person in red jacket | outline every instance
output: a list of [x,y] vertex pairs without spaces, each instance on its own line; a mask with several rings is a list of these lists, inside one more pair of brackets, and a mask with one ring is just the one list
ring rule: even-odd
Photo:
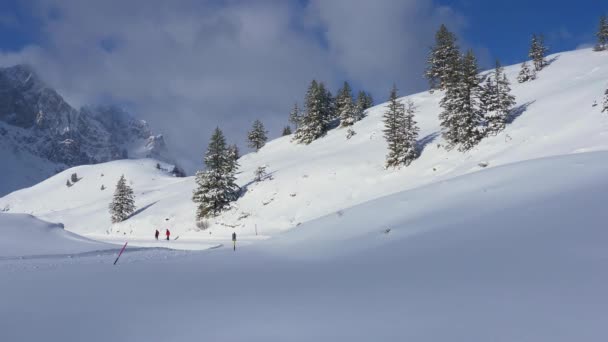
[[169,240],[170,240],[170,232],[168,228],[166,231],[166,239]]

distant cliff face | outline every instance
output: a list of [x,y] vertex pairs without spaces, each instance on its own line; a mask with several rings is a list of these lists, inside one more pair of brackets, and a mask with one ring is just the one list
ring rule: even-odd
[[27,159],[30,164],[22,166],[31,168],[32,160],[44,160],[45,167],[40,169],[48,170],[50,165],[54,165],[54,172],[73,166],[98,163],[119,159],[134,158],[153,158],[168,162],[173,162],[162,135],[155,135],[145,121],[136,119],[121,109],[114,106],[74,108],[69,104],[54,90],[41,81],[32,68],[22,65],[7,68],[0,68],[0,150],[3,163],[12,163],[11,168],[14,172],[12,184],[0,184],[0,195],[28,184],[33,186],[32,180],[40,181],[51,175],[48,171],[42,172],[40,176],[24,171],[29,181],[19,182],[20,162]]

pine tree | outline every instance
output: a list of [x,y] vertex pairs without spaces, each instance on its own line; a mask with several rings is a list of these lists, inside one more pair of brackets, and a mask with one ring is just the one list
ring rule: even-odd
[[364,111],[372,107],[374,104],[373,98],[370,93],[368,93],[364,91],[359,91],[356,103],[359,107],[361,111]]
[[386,157],[386,167],[396,167],[400,165],[403,153],[402,148],[403,144],[402,127],[404,112],[404,105],[398,102],[397,89],[395,85],[393,85],[389,97],[388,109],[383,116],[384,120],[384,136],[388,144],[388,153]]
[[416,107],[412,101],[408,99],[406,103],[404,115],[401,126],[403,135],[402,139],[403,143],[402,150],[402,156],[401,163],[406,166],[409,166],[419,155],[417,144],[419,129],[415,120],[414,115],[416,111]]
[[292,135],[290,134],[292,134],[291,127],[289,126],[285,126],[282,132],[282,136]]
[[228,153],[232,158],[234,161],[238,161],[238,160],[240,157],[240,152],[237,145],[235,144],[233,144],[228,147]]
[[249,147],[253,148],[257,151],[264,146],[267,140],[267,135],[266,137],[267,132],[264,127],[261,121],[256,120],[253,124],[252,129],[248,134]]
[[510,93],[510,84],[499,61],[497,61],[494,72],[487,77],[485,86],[482,88],[480,101],[481,103],[480,107],[483,112],[486,123],[486,134],[496,134],[503,130],[506,126],[507,121],[512,108],[515,104],[515,98]]
[[323,82],[319,82],[319,90],[321,98],[323,115],[326,127],[327,129],[331,121],[338,119],[338,114],[336,108],[336,102],[332,94],[325,86]]
[[541,35],[537,36],[535,33],[532,38],[531,45],[529,53],[529,57],[532,59],[534,66],[535,71],[539,71],[543,69],[547,65],[547,61],[545,59],[548,50],[544,44],[544,37]]
[[353,102],[353,100],[350,85],[346,82],[344,82],[344,86],[340,89],[336,98],[336,110],[338,114],[340,121],[341,127],[345,127],[352,126],[355,122],[359,120],[360,114],[359,115],[360,110]]
[[297,130],[300,125],[300,123],[302,115],[297,103],[296,104],[295,102],[294,107],[290,113],[289,118],[289,122],[293,124],[296,130]]
[[528,64],[529,63],[526,62],[522,63],[520,72],[517,79],[519,83],[522,83],[536,79],[536,73],[534,70],[530,69]]
[[604,14],[600,18],[599,28],[597,34],[596,32],[597,39],[597,43],[595,47],[594,48],[595,51],[603,51],[607,49],[608,47],[608,20]]
[[472,52],[471,50],[461,59],[459,71],[450,78],[446,80],[446,92],[440,103],[443,110],[439,116],[443,130],[442,135],[451,148],[458,145],[458,151],[467,151],[476,145],[484,135],[484,131],[482,126],[483,118],[479,103],[480,91],[480,80],[478,74],[476,59]]
[[196,217],[198,221],[206,217],[217,215],[230,207],[230,202],[234,201],[238,198],[239,188],[235,183],[235,174],[238,164],[228,152],[226,146],[225,139],[220,129],[216,128],[210,142],[204,161],[206,166],[206,170],[197,172],[195,178],[197,186],[193,193],[192,199],[197,205]]
[[417,141],[419,129],[414,119],[416,108],[414,104],[411,100],[407,101],[405,106],[397,101],[397,87],[394,85],[390,93],[388,110],[384,113],[384,136],[388,144],[389,153],[386,158],[386,167],[397,167],[402,165],[407,166],[418,157]]
[[239,166],[238,161],[240,157],[239,149],[238,148],[236,144],[234,144],[227,147],[226,152],[228,159],[227,169],[231,172],[235,173]]
[[300,125],[295,132],[293,139],[300,143],[309,144],[313,141],[321,137],[327,132],[328,126],[327,116],[328,108],[327,94],[324,87],[322,87],[314,80],[313,80],[307,91],[305,102],[305,111],[300,120]]
[[606,89],[604,97],[604,100],[602,112],[607,111],[608,111],[608,89]]
[[457,39],[455,35],[449,31],[445,25],[442,25],[435,36],[435,45],[431,50],[427,59],[427,64],[428,64],[425,75],[429,82],[431,90],[438,89],[444,91],[450,78],[457,72],[460,56],[459,49],[456,43]]
[[114,193],[112,202],[110,203],[109,207],[111,218],[112,223],[116,223],[121,222],[125,220],[134,212],[136,208],[134,202],[134,194],[132,189],[127,184],[124,175],[122,175],[118,182]]

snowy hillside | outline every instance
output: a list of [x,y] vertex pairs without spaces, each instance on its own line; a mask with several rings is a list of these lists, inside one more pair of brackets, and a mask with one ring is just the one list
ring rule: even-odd
[[[123,256],[117,268],[112,266],[114,256],[82,256],[61,260],[27,260],[19,262],[0,262],[0,272],[10,275],[0,283],[2,328],[0,335],[4,340],[17,340],[106,341],[185,341],[200,340],[245,341],[378,341],[404,340],[423,341],[604,341],[608,314],[605,292],[608,234],[603,200],[608,192],[608,152],[593,152],[528,161],[490,169],[386,197],[310,222],[279,237],[234,251],[226,248],[200,253],[180,253],[163,250],[140,251]],[[66,328],[65,321],[79,328]]]
[[145,120],[137,120],[118,107],[85,107],[78,110],[72,107],[53,89],[43,82],[32,68],[24,65],[18,65],[10,68],[0,68],[0,156],[5,177],[0,181],[0,195],[25,187],[30,186],[70,166],[97,163],[123,158],[141,158],[150,157],[171,161],[162,135],[154,135]]
[[[345,128],[332,130],[327,136],[306,146],[292,143],[289,137],[279,138],[269,143],[257,153],[246,154],[239,161],[241,166],[237,181],[246,191],[232,210],[209,222],[210,228],[201,232],[194,225],[194,204],[190,201],[194,183],[192,178],[177,179],[165,172],[156,170],[154,161],[121,161],[92,166],[77,167],[59,174],[31,188],[19,191],[0,199],[0,207],[9,212],[30,214],[55,222],[62,222],[68,230],[88,236],[105,239],[128,238],[139,240],[151,239],[156,228],[170,228],[174,234],[185,240],[224,241],[233,230],[246,239],[262,239],[326,215],[342,211],[353,206],[392,194],[451,179],[487,168],[543,157],[604,150],[608,150],[608,118],[600,113],[600,107],[593,107],[594,100],[599,102],[608,84],[608,60],[605,53],[594,53],[589,49],[548,56],[552,63],[539,74],[536,81],[520,84],[515,81],[520,66],[507,67],[506,71],[517,99],[517,108],[507,129],[495,137],[486,138],[470,152],[446,151],[440,134],[438,121],[440,93],[423,93],[410,96],[418,108],[416,118],[421,128],[422,155],[408,167],[398,170],[384,170],[386,143],[382,136],[384,105],[369,109],[368,116],[353,127],[357,134],[347,141]],[[121,224],[111,226],[107,209],[115,183],[123,173],[134,187],[139,212]],[[261,165],[267,165],[270,175],[269,179],[254,184],[254,170]],[[70,189],[65,186],[66,179],[75,171],[83,179]],[[102,183],[107,189],[101,192]]]

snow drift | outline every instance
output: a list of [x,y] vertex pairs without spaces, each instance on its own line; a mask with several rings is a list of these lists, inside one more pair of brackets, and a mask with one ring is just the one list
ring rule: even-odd
[[30,215],[20,214],[12,214],[0,213],[0,259],[5,258],[21,258],[57,255],[73,255],[87,252],[116,249],[116,246],[99,242],[84,238],[64,230],[63,225],[50,223],[40,220]]

